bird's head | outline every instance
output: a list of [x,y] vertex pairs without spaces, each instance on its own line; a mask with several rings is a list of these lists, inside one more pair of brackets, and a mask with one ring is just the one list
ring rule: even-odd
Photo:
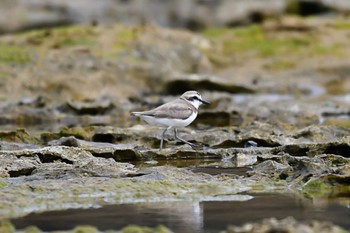
[[202,104],[211,104],[207,101],[202,99],[201,95],[196,91],[188,91],[181,95],[183,96],[179,97],[182,98],[189,102],[197,109]]

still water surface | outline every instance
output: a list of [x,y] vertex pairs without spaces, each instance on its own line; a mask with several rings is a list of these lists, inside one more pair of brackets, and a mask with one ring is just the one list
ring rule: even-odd
[[298,195],[272,193],[274,194],[253,194],[251,200],[245,201],[217,201],[191,202],[187,201],[133,204],[112,205],[94,209],[80,209],[48,212],[37,214],[33,214],[20,218],[11,220],[18,230],[30,225],[37,225],[42,231],[68,230],[73,228],[78,225],[91,225],[95,226],[101,230],[106,230],[111,229],[118,230],[130,224],[154,227],[160,224],[167,226],[175,232],[184,233],[207,233],[218,232],[225,229],[229,224],[240,225],[250,221],[258,221],[264,218],[275,217],[279,219],[291,216],[299,220],[311,220],[313,219],[330,221],[350,231],[350,198],[337,199],[325,201],[316,201]]

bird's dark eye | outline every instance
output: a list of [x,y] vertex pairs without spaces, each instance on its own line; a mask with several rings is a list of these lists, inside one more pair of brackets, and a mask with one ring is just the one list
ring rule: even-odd
[[196,96],[192,96],[194,97],[189,97],[188,100],[191,101],[198,100],[200,99]]

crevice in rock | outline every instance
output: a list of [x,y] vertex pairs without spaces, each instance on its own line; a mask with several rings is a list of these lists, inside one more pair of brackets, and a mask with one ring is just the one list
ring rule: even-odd
[[181,94],[188,90],[192,90],[193,89],[197,90],[218,91],[222,91],[230,93],[247,93],[249,94],[254,93],[254,90],[243,86],[233,85],[228,85],[214,82],[207,80],[196,81],[182,80],[175,80],[168,83],[165,89],[167,93],[175,95]]
[[239,141],[230,140],[226,140],[217,145],[214,145],[213,148],[244,148],[247,142],[252,141],[256,143],[257,145],[257,147],[277,147],[281,146],[279,143],[262,139],[252,138],[249,138]]
[[99,153],[92,151],[90,151],[91,154],[96,157],[100,157],[108,159],[111,158],[118,162],[133,161],[139,160],[137,155],[134,151],[130,149],[125,149],[127,150],[117,150],[113,152],[103,152]]
[[96,142],[100,142],[113,143],[114,139],[114,135],[112,134],[97,134],[97,133],[92,136],[92,141]]
[[93,151],[88,151],[95,157],[99,157],[107,159],[111,158],[115,160],[115,157],[113,153],[111,152],[98,153]]
[[341,144],[337,145],[331,145],[323,152],[326,154],[330,154],[339,155],[348,158],[350,158],[350,146],[347,144]]
[[67,159],[62,158],[62,157],[52,154],[48,154],[36,153],[36,154],[39,158],[42,163],[51,163],[56,161],[60,161],[68,164],[73,164],[73,162]]
[[26,168],[18,170],[16,170],[8,171],[8,173],[10,176],[11,177],[28,176],[32,174],[32,173],[35,169],[35,167],[29,167],[31,168]]
[[284,146],[278,147],[273,151],[272,152],[273,154],[277,154],[281,152],[287,153],[288,154],[292,156],[307,156],[310,149],[311,148],[306,147],[306,146],[304,147],[300,145],[286,145]]

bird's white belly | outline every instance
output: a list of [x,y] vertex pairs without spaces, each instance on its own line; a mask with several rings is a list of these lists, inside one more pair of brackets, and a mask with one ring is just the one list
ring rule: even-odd
[[189,118],[185,119],[164,118],[156,118],[149,116],[141,116],[141,118],[149,124],[151,125],[162,126],[171,126],[176,128],[180,128],[188,126],[191,122],[192,123],[197,116],[197,113],[193,113]]

